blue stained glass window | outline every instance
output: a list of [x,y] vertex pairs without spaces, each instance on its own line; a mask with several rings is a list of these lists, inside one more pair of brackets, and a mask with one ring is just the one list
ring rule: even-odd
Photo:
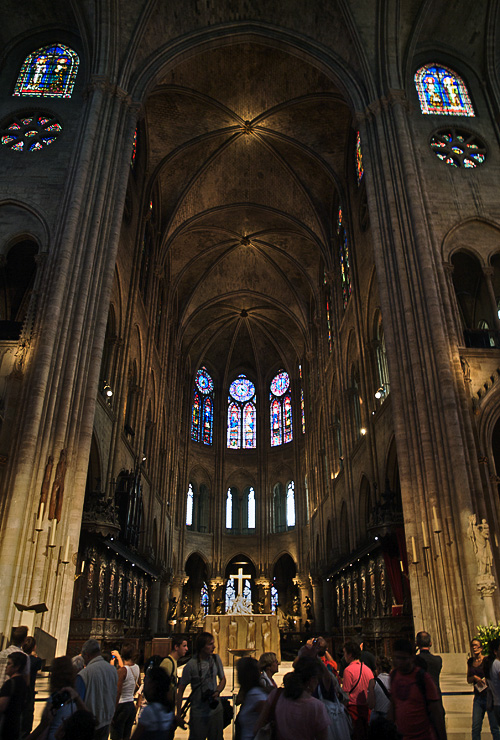
[[342,208],[339,206],[337,229],[337,233],[339,237],[339,258],[341,274],[344,310],[346,308],[351,294],[351,282],[350,273],[349,252],[349,248],[347,232],[343,222],[343,215]]
[[205,367],[201,367],[198,371],[195,377],[195,385],[193,393],[193,400],[191,414],[191,439],[196,442],[202,442],[206,445],[212,445],[213,427],[213,402],[214,386],[212,378],[208,373]]
[[236,596],[234,581],[232,578],[229,578],[226,585],[225,602],[225,612],[228,613],[231,609]]
[[54,44],[39,49],[29,55],[23,63],[13,94],[15,96],[47,97],[56,98],[70,98],[72,93],[79,64],[79,57],[72,49],[61,44]]
[[273,447],[292,441],[293,437],[292,422],[292,409],[291,396],[289,391],[290,387],[290,379],[288,373],[282,370],[272,380],[270,386],[270,430],[271,446]]
[[275,586],[273,584],[270,591],[271,593],[271,611],[274,615],[275,614],[277,613],[278,605],[279,605],[278,598],[278,592]]
[[475,113],[466,87],[462,79],[451,70],[443,66],[430,64],[422,67],[417,71],[414,78],[422,113],[427,114],[452,115],[474,117]]
[[245,579],[243,583],[243,590],[242,594],[243,598],[248,599],[251,603],[252,599],[252,598],[250,582],[248,579]]
[[205,582],[202,584],[201,593],[200,604],[202,609],[205,616],[209,614],[209,596],[207,584]]
[[228,408],[227,439],[227,444],[228,448],[237,449],[251,449],[256,448],[256,423],[255,386],[246,376],[240,375],[231,384],[229,389]]

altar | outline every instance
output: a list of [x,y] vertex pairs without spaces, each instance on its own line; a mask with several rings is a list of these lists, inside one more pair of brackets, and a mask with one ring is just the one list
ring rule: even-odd
[[219,654],[224,665],[232,665],[232,658],[227,649],[251,649],[256,651],[252,654],[257,660],[263,652],[274,652],[277,656],[279,661],[281,660],[280,647],[280,636],[277,618],[275,614],[233,614],[207,615],[204,622],[204,629],[215,636],[215,653]]

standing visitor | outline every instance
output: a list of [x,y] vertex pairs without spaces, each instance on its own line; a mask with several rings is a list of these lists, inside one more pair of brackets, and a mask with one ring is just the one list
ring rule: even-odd
[[236,718],[237,732],[240,740],[252,740],[255,734],[254,729],[267,698],[267,692],[261,687],[259,682],[260,676],[259,664],[257,660],[251,657],[243,657],[237,662],[236,667],[238,682],[240,686],[239,699],[240,697],[241,707]]
[[144,682],[144,693],[147,703],[140,715],[137,726],[131,740],[163,740],[169,736],[174,723],[174,717],[173,706],[168,698],[170,681],[164,670],[157,666],[153,666],[146,671]]
[[489,644],[490,653],[484,663],[485,676],[487,680],[488,686],[491,691],[493,700],[493,709],[496,720],[500,724],[500,639],[496,638]]
[[226,684],[226,680],[221,660],[218,655],[213,656],[215,644],[213,635],[207,632],[202,632],[197,636],[195,644],[195,655],[184,667],[180,681],[177,697],[177,723],[184,728],[184,722],[182,718],[182,701],[185,689],[190,683],[191,687],[189,727],[189,740],[223,740],[223,708],[219,697]]
[[[164,670],[170,681],[169,692],[169,700],[174,708],[176,704],[176,696],[178,680],[178,661],[184,657],[188,650],[188,645],[186,640],[181,636],[173,636],[171,644],[172,649],[169,655],[161,662],[160,667]],[[177,724],[174,721],[171,728],[169,738],[173,738]]]
[[28,660],[26,654],[21,651],[17,650],[11,652],[7,659],[7,663],[5,669],[5,674],[7,678],[0,689],[0,715],[3,719],[2,729],[0,735],[0,740],[18,740],[21,736],[21,726],[22,712],[28,693],[28,687],[25,677],[25,671]]
[[108,740],[109,728],[115,710],[118,678],[116,669],[105,660],[101,654],[99,643],[95,640],[91,639],[84,644],[81,651],[86,666],[76,677],[76,689],[89,710],[96,717],[97,725],[95,732],[95,740]]
[[482,727],[485,713],[487,712],[491,733],[494,740],[500,740],[500,729],[494,713],[493,708],[487,709],[487,700],[489,691],[485,675],[485,659],[481,643],[478,638],[474,638],[470,644],[471,657],[467,660],[467,682],[473,685],[474,689],[474,693],[472,717],[472,740],[480,740]]
[[[28,628],[25,626],[18,626],[12,630],[11,637],[11,642],[9,646],[0,652],[0,688],[6,679],[6,670],[8,658],[12,652],[16,651],[23,652],[22,647],[28,635]],[[29,661],[26,661],[23,676],[24,674],[26,683],[29,686],[30,674],[30,670]]]
[[441,656],[432,654],[429,649],[432,645],[430,633],[421,630],[416,636],[416,644],[419,651],[418,655],[415,660],[415,664],[425,669],[434,681],[440,691],[440,675],[442,668],[442,660]]
[[135,649],[133,645],[129,644],[124,644],[121,649],[120,660],[121,665],[118,669],[117,703],[114,715],[111,723],[110,732],[111,740],[129,740],[134,722],[136,711],[134,700],[134,696],[140,676],[140,670],[135,661]]
[[56,740],[56,733],[65,720],[77,711],[87,709],[74,688],[75,679],[72,661],[69,656],[63,656],[54,659],[51,667],[50,682],[50,696],[44,708],[40,723],[30,735],[30,740],[35,740],[40,737],[50,740]]
[[259,667],[261,672],[259,684],[268,695],[274,688],[277,688],[277,685],[273,678],[274,674],[278,672],[278,660],[277,655],[273,652],[264,652],[259,659]]
[[34,637],[28,636],[22,646],[23,651],[28,657],[30,676],[29,691],[23,712],[22,725],[22,732],[23,736],[27,736],[32,731],[34,712],[35,690],[35,684],[38,671],[41,669],[43,662],[36,654],[36,642]]
[[445,724],[441,701],[436,684],[427,672],[415,665],[415,651],[414,646],[409,640],[402,639],[395,641],[393,649],[393,663],[395,668],[391,674],[391,694],[392,704],[388,719],[394,719],[396,725],[404,740],[446,740],[446,733]]
[[374,678],[372,670],[361,661],[361,649],[358,643],[348,640],[344,645],[343,651],[346,664],[343,674],[342,687],[344,691],[349,694],[348,710],[353,723],[352,740],[366,740],[368,732],[369,708],[367,702],[367,697],[369,682]]
[[386,717],[391,705],[390,694],[390,679],[391,663],[389,659],[384,656],[380,656],[376,660],[375,678],[370,679],[368,690],[367,702],[371,711],[370,718],[370,725],[377,720]]

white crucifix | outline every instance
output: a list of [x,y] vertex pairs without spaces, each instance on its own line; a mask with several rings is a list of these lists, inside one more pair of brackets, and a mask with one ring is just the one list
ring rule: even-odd
[[243,591],[243,581],[246,579],[251,579],[251,574],[243,574],[243,568],[239,566],[237,575],[233,574],[228,576],[238,582],[238,595],[242,595]]

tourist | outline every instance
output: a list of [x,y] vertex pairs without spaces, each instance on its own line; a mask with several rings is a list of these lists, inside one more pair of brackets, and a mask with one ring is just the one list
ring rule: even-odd
[[107,740],[110,724],[114,714],[116,702],[118,677],[117,670],[106,661],[101,654],[99,643],[95,640],[91,639],[84,644],[81,651],[86,666],[76,677],[76,688],[80,696],[97,720],[97,726],[95,732],[95,740]]
[[495,638],[489,645],[490,652],[484,663],[484,670],[486,679],[493,698],[493,709],[496,720],[500,724],[500,638]]
[[330,721],[326,708],[320,700],[311,696],[318,685],[318,681],[323,669],[317,658],[301,657],[296,663],[293,671],[285,675],[283,681],[284,689],[275,689],[269,696],[257,723],[256,730],[266,725],[274,715],[277,740],[328,740]]
[[36,642],[34,637],[28,636],[22,646],[23,651],[28,657],[30,677],[29,689],[27,699],[23,710],[22,727],[23,736],[27,736],[32,731],[34,712],[35,690],[35,684],[38,672],[41,668],[43,664],[42,659],[37,656],[35,651],[36,647]]
[[396,725],[404,740],[446,740],[446,733],[445,724],[441,701],[436,684],[426,671],[415,666],[415,647],[409,640],[400,639],[395,641],[393,649],[393,663],[395,668],[391,674],[391,707],[388,713],[389,719],[394,719]]
[[278,673],[278,659],[276,653],[272,652],[264,652],[259,659],[260,677],[259,684],[268,695],[274,688],[277,688],[277,685],[273,678],[274,674]]
[[343,674],[342,688],[349,696],[348,710],[353,723],[352,740],[365,740],[368,735],[369,708],[367,702],[367,693],[370,680],[374,677],[371,669],[361,661],[361,649],[359,643],[352,641],[348,641],[344,644],[343,651],[346,664]]
[[485,658],[480,640],[475,637],[470,644],[471,656],[467,662],[467,682],[473,685],[474,689],[474,694],[472,716],[472,740],[480,740],[482,727],[485,713],[488,712],[488,719],[492,737],[496,740],[500,740],[500,729],[493,708],[487,709],[488,688],[485,676]]
[[75,680],[73,663],[69,656],[63,656],[54,659],[51,667],[50,682],[50,690],[51,694],[44,708],[40,723],[30,736],[31,740],[42,737],[48,740],[54,740],[58,729],[66,719],[78,710],[87,710],[74,687]]
[[266,691],[260,686],[260,675],[259,664],[257,660],[251,657],[243,657],[237,662],[236,666],[237,676],[240,687],[240,691],[238,695],[241,705],[239,712],[236,718],[237,729],[236,732],[240,740],[252,740],[255,734],[254,730],[259,717],[268,695]]
[[440,675],[442,668],[442,660],[441,656],[432,654],[430,651],[430,647],[432,646],[431,637],[429,633],[425,631],[419,631],[416,636],[416,645],[419,651],[419,652],[415,659],[415,665],[424,668],[429,674],[434,681],[440,691]]
[[[172,649],[169,655],[161,662],[160,666],[166,673],[169,679],[170,684],[169,689],[169,700],[174,708],[176,703],[176,696],[178,680],[178,660],[184,658],[188,650],[188,645],[186,640],[183,636],[173,635],[171,642]],[[175,735],[176,723],[174,722],[170,731],[169,740]]]
[[135,647],[131,644],[124,644],[118,657],[120,665],[118,669],[117,700],[117,704],[110,728],[110,734],[111,740],[129,740],[135,718],[136,710],[134,700],[134,696],[140,677],[140,670],[135,661]]
[[165,671],[159,667],[153,666],[146,671],[144,682],[144,693],[147,703],[144,707],[138,720],[137,726],[131,740],[163,740],[169,736],[175,721],[173,707],[169,699],[169,693],[170,681]]
[[22,712],[28,693],[28,686],[25,676],[28,660],[26,654],[18,649],[9,653],[5,670],[6,679],[0,689],[0,717],[4,719],[0,735],[0,740],[18,740],[21,736],[21,726]]
[[384,656],[379,656],[376,660],[375,678],[370,679],[368,687],[367,703],[371,711],[370,718],[370,725],[380,718],[385,718],[390,707],[391,702],[390,695],[390,679],[391,663],[389,659]]
[[56,733],[55,740],[93,740],[96,723],[95,717],[87,710],[79,709],[62,723]]
[[[28,635],[28,628],[25,626],[18,626],[12,630],[11,637],[11,644],[6,648],[0,652],[0,688],[6,679],[6,668],[9,655],[15,651],[23,652],[22,647]],[[30,679],[30,666],[29,661],[26,661],[24,671],[25,680],[27,685],[29,685]]]
[[221,660],[218,655],[213,656],[215,644],[213,635],[207,632],[202,632],[197,637],[195,643],[195,655],[184,667],[180,681],[177,696],[177,722],[181,727],[185,727],[182,715],[182,699],[187,685],[191,684],[189,728],[190,732],[189,736],[190,740],[223,740],[223,708],[219,697],[226,684],[226,680]]

